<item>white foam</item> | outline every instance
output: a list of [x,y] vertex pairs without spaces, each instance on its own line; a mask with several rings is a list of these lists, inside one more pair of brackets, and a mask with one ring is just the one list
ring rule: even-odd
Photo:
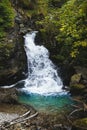
[[28,77],[25,81],[25,85],[23,86],[25,86],[22,90],[27,92],[30,93],[34,93],[44,95],[49,95],[57,93],[63,92],[62,88],[63,84],[59,76],[58,75],[57,70],[56,70],[54,65],[50,59],[49,58],[49,53],[47,49],[43,46],[35,45],[34,39],[35,39],[36,32],[32,32],[31,34],[28,34],[24,36],[25,40],[25,49],[27,57],[28,69]]

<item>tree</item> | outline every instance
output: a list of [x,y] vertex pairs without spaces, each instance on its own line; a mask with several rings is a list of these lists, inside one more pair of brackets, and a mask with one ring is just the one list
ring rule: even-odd
[[75,0],[70,0],[64,5],[63,5],[60,11],[59,20],[60,18],[60,31],[58,36],[57,34],[57,38],[58,42],[63,43],[61,44],[66,44],[66,47],[70,46],[69,47],[69,51],[71,56],[74,57],[80,53],[81,49],[84,49],[82,48],[87,47],[87,25],[86,27],[87,23],[87,13],[86,9],[87,5],[87,1],[85,0],[84,1],[80,0],[79,1]]

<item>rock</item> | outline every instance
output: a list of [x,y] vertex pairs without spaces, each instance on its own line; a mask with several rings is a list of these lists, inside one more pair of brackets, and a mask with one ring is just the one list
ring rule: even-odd
[[22,24],[22,17],[19,13],[15,18],[15,23],[20,24]]
[[76,91],[75,90],[80,92],[81,90],[85,89],[85,85],[78,83],[80,84],[74,84],[71,86],[70,86],[72,90],[72,91]]
[[37,130],[37,127],[35,125],[31,125],[33,126],[30,126],[30,130]]
[[17,90],[14,88],[0,88],[0,103],[10,103],[11,104],[18,103],[17,99],[18,100],[17,94]]
[[81,73],[77,73],[79,74],[75,74],[71,77],[70,86],[73,86],[75,84],[80,83],[81,77],[82,76]]
[[82,77],[81,82],[87,86],[87,68],[78,66],[73,67],[75,68],[76,73],[81,73]]
[[73,122],[74,126],[74,129],[71,130],[77,129],[75,130],[83,130],[87,129],[87,118],[81,118],[83,119],[78,119]]
[[86,80],[87,80],[87,68],[79,66],[76,66],[74,67],[77,73],[81,73],[82,77]]
[[24,24],[20,24],[20,28],[24,28]]
[[78,74],[74,74],[71,78],[70,85],[70,91],[74,94],[83,93],[83,92],[86,87],[81,81],[82,81],[82,74],[80,73],[76,73]]
[[70,82],[70,86],[69,84],[71,92],[74,94],[78,93],[77,94],[79,93],[83,95],[86,95],[87,89],[87,69],[83,67],[77,66],[75,67],[73,68],[75,68],[75,72],[77,72],[73,75],[72,76]]
[[26,34],[28,31],[26,28],[20,28],[20,34]]
[[22,128],[21,123],[17,123],[15,126],[15,130],[22,130]]
[[15,37],[16,34],[14,33],[9,35],[10,41],[6,39],[5,38],[1,44],[0,42],[0,86],[9,85],[13,84],[22,79],[25,78],[25,72],[27,69],[27,61],[26,54],[24,48],[24,42],[23,37],[24,36],[20,35],[17,37]]

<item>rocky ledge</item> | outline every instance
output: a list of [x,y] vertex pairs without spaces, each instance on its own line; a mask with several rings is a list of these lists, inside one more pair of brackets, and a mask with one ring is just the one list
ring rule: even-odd
[[[13,104],[17,104],[18,103],[17,94],[17,90],[14,88],[0,88],[0,103],[6,103]],[[1,105],[0,104],[0,106],[1,106]]]
[[70,85],[70,90],[73,95],[78,95],[83,96],[81,97],[86,99],[87,95],[86,97],[87,93],[87,68],[79,66],[75,66],[74,69],[75,69],[75,73],[71,76]]

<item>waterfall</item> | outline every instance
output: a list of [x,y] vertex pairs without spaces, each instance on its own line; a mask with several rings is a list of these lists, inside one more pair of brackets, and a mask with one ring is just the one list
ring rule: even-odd
[[48,95],[52,95],[57,94],[63,92],[62,88],[63,84],[59,76],[58,77],[57,69],[56,71],[55,66],[49,58],[49,53],[47,49],[44,46],[40,45],[42,46],[38,45],[35,45],[35,39],[36,33],[34,30],[34,32],[27,34],[24,36],[25,40],[25,45],[24,45],[27,57],[28,71],[28,76],[26,80],[25,78],[25,82],[24,87],[22,90],[27,92],[28,93],[33,94]]

